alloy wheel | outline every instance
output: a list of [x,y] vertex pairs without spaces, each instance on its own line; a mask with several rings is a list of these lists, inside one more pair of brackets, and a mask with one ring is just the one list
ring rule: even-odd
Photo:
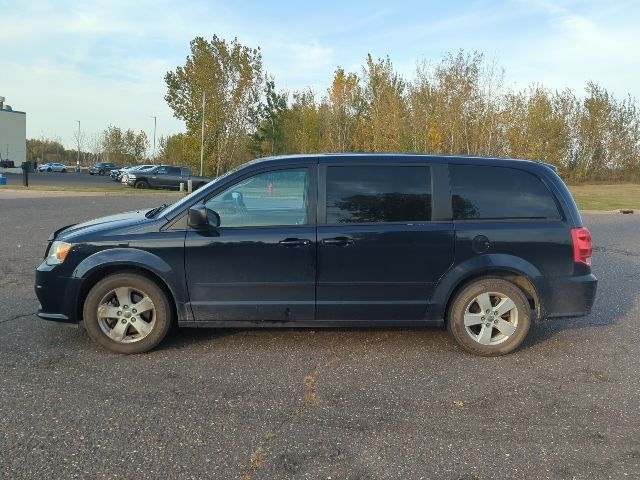
[[518,310],[513,300],[503,293],[497,292],[485,292],[475,297],[467,306],[464,315],[464,324],[467,334],[475,341],[483,345],[498,345],[508,340],[516,331],[518,324]]
[[122,343],[132,343],[140,341],[149,335],[154,327],[156,319],[156,308],[150,297],[143,291],[130,287],[118,287],[108,292],[99,303],[97,311],[98,324],[103,333],[115,342]]

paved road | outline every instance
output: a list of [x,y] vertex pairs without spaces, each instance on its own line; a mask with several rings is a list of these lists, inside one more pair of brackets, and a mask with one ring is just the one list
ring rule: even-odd
[[597,245],[593,266],[601,281],[594,313],[586,318],[549,322],[534,327],[520,351],[502,358],[480,358],[463,353],[442,330],[176,330],[155,352],[129,357],[110,354],[91,343],[83,331],[40,321],[34,315],[37,305],[33,291],[33,268],[40,262],[48,233],[62,224],[165,201],[156,195],[128,197],[0,199],[0,203],[0,478],[100,478],[389,479],[638,478],[640,467],[640,334],[638,327],[640,288],[640,220],[637,215],[584,215]]
[[[90,175],[86,172],[78,174],[74,173],[43,172],[39,173],[29,173],[29,184],[37,186],[41,185],[48,186],[63,186],[67,185],[72,186],[98,187],[102,186],[107,187],[117,187],[119,184],[111,179],[108,175],[102,176],[94,175]],[[23,184],[22,175],[14,174],[4,174],[7,178],[7,184],[19,186]]]

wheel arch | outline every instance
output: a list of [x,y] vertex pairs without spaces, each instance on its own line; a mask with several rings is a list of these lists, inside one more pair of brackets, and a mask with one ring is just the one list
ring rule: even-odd
[[520,258],[507,255],[483,255],[467,260],[445,274],[438,284],[432,297],[432,309],[430,317],[446,320],[452,302],[458,292],[472,282],[482,278],[500,278],[514,283],[525,295],[530,305],[535,312],[538,319],[544,317],[544,308],[542,302],[542,275],[535,266]]
[[91,255],[78,264],[72,273],[72,277],[80,281],[75,297],[78,319],[82,319],[82,307],[89,291],[97,282],[106,276],[114,273],[127,272],[139,273],[149,278],[158,284],[166,294],[171,304],[175,318],[179,320],[192,318],[190,312],[187,308],[185,302],[187,295],[184,278],[180,278],[180,272],[174,269],[161,258],[147,251],[130,248],[114,248],[100,251]]
[[76,318],[79,320],[83,318],[83,309],[86,298],[93,287],[101,280],[110,275],[122,273],[134,273],[145,277],[157,284],[166,295],[172,310],[172,318],[177,322],[178,314],[178,303],[173,292],[167,282],[160,276],[150,269],[138,265],[122,263],[105,264],[91,270],[83,280],[78,293],[76,305]]

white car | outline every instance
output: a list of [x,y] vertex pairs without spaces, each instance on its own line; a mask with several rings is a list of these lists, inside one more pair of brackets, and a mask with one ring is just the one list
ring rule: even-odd
[[128,172],[133,171],[142,171],[150,169],[154,167],[156,165],[152,165],[146,164],[148,165],[144,165],[134,166],[124,169],[121,170],[120,180],[123,185],[128,185]]
[[51,163],[46,163],[39,166],[38,169],[39,173],[44,171],[49,172],[57,172],[66,173],[69,167],[63,164],[59,163],[49,162]]

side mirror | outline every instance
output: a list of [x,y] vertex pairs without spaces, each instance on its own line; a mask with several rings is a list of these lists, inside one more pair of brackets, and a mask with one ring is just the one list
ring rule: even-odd
[[[212,226],[216,227],[220,225],[220,218],[217,213],[207,209],[203,204],[192,206],[188,211],[188,225],[193,228],[197,228],[199,229],[207,227]],[[214,213],[213,218],[211,218],[214,222],[210,222],[210,217],[211,217],[210,213]]]

